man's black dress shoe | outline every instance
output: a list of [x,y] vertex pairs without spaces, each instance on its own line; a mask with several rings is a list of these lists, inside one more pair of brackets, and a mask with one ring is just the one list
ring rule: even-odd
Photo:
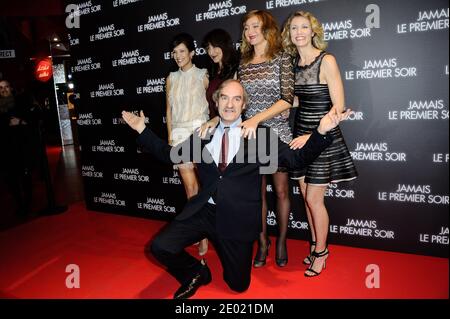
[[187,299],[191,297],[195,294],[197,290],[200,286],[209,284],[212,279],[210,270],[205,262],[202,266],[199,272],[189,281],[184,284],[176,291],[174,295],[174,299]]

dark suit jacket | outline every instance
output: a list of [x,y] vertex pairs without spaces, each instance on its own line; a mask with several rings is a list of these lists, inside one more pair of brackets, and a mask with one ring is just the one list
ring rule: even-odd
[[[196,163],[201,187],[200,193],[189,200],[183,210],[175,219],[180,220],[185,220],[198,212],[205,206],[212,195],[216,192],[216,230],[219,238],[247,241],[252,241],[256,239],[261,230],[262,222],[262,209],[261,188],[262,176],[259,168],[267,169],[272,166],[272,174],[278,166],[300,169],[308,165],[331,143],[331,138],[328,134],[324,136],[315,131],[302,149],[294,151],[290,149],[288,145],[279,140],[276,134],[271,130],[265,127],[258,127],[258,137],[252,140],[242,139],[238,153],[222,174],[213,160],[211,155],[205,146],[211,141],[213,133],[205,139],[200,139],[195,133],[186,141],[173,148],[147,128],[138,137],[137,142],[145,151],[150,153],[163,162],[179,164],[178,160],[174,162],[175,155],[184,155],[183,162],[192,161]],[[262,153],[269,153],[264,150],[270,150],[279,163],[267,164],[267,159]]]

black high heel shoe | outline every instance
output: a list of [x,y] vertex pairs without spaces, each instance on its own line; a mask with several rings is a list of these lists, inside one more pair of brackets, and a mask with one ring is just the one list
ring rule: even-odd
[[254,260],[253,265],[254,268],[258,268],[264,266],[266,263],[266,259],[269,253],[269,248],[270,250],[271,243],[270,239],[267,239],[266,242],[266,248],[264,251],[261,247],[261,245],[258,241],[258,250]]
[[316,243],[315,241],[311,241],[310,244],[310,254],[304,258],[303,263],[303,264],[308,265],[312,264],[311,263],[312,257],[312,252],[316,251],[315,250]]
[[[284,267],[287,265],[288,261],[287,249],[286,240],[283,241],[283,244],[282,249],[279,249],[279,241],[277,238],[276,249],[276,264],[280,267]],[[284,256],[284,258],[280,258],[280,254],[282,256]]]
[[[321,252],[316,252],[315,250],[312,254],[312,261],[310,265],[306,271],[304,272],[305,277],[314,277],[320,275],[322,271],[326,268],[326,261],[328,257],[329,253],[329,252],[328,248],[324,248],[326,249]],[[317,258],[321,258],[319,257],[325,257],[323,263],[322,267],[319,272],[312,269],[315,261],[316,261]]]

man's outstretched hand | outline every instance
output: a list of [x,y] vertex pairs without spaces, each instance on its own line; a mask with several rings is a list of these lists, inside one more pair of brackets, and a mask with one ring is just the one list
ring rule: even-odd
[[338,114],[335,112],[330,112],[325,115],[321,120],[318,129],[317,129],[320,134],[324,135],[329,131],[336,127],[340,122],[346,120],[352,112],[349,108],[345,112]]
[[125,111],[122,111],[122,117],[127,124],[133,129],[137,131],[139,134],[143,132],[146,127],[145,122],[145,116],[143,112],[144,111],[140,111],[140,116],[136,116],[135,114]]

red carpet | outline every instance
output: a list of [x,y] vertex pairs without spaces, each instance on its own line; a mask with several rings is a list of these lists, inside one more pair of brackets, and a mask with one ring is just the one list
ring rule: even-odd
[[[152,259],[148,259],[144,252],[145,245],[165,223],[156,221],[86,211],[83,202],[71,206],[68,212],[55,216],[38,218],[24,224],[0,233],[0,298],[171,298],[173,293],[178,287],[178,283],[170,276]],[[330,256],[327,262],[327,269],[317,278],[306,278],[302,275],[305,268],[301,261],[309,249],[305,241],[288,240],[289,265],[281,270],[274,263],[274,247],[270,250],[267,266],[252,271],[252,283],[249,290],[242,294],[233,293],[222,280],[222,270],[218,259],[211,246],[206,256],[213,275],[212,283],[200,289],[194,298],[233,299],[237,298],[254,299],[265,298],[276,299],[285,298],[294,299],[317,298],[335,299],[384,298],[449,298],[449,278],[448,259],[330,245]],[[80,266],[80,289],[66,289],[66,267],[69,263]],[[380,289],[366,289],[366,267],[371,263],[380,267]],[[196,253],[196,247],[190,247],[191,252]]]

